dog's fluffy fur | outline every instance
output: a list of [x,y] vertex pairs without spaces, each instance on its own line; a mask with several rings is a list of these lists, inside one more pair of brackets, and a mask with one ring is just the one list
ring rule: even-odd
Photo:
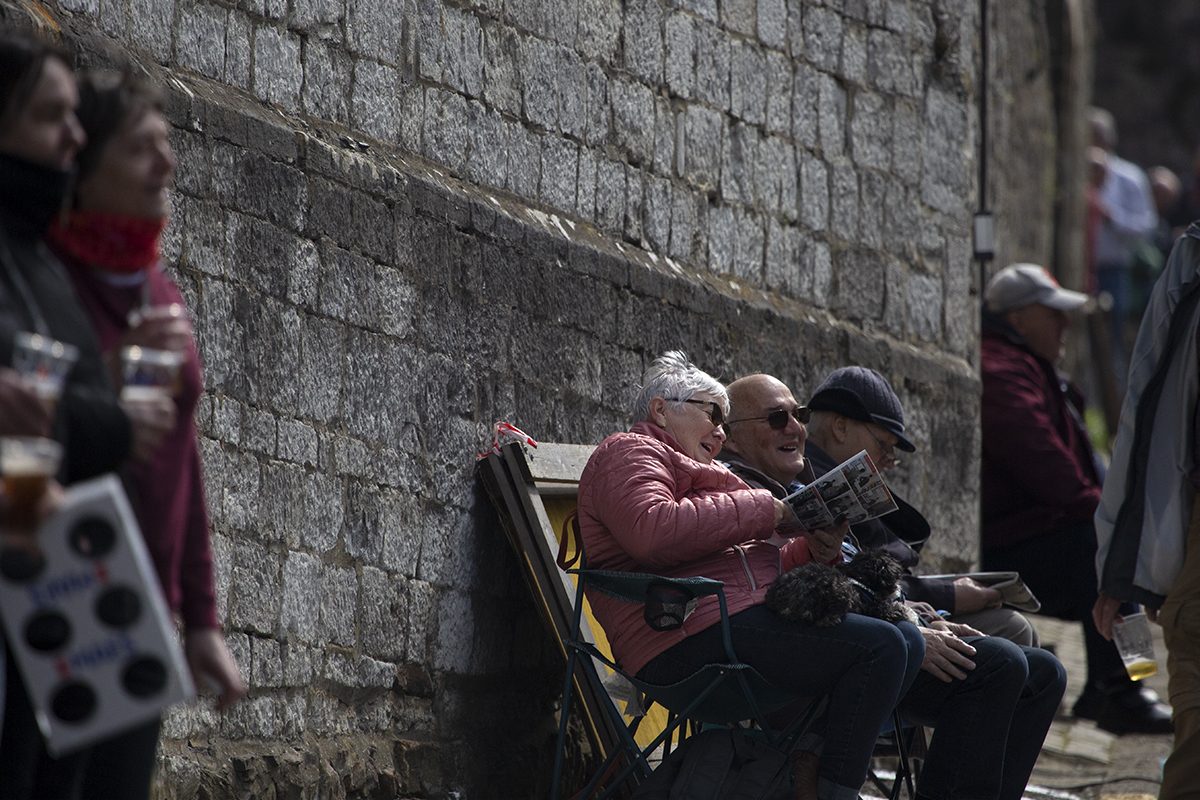
[[917,622],[917,615],[900,600],[899,578],[902,574],[902,567],[892,556],[883,551],[862,551],[852,561],[830,566],[814,563],[804,564],[777,578],[768,590],[765,600],[767,606],[787,619],[821,627],[829,627],[840,623],[848,612],[879,618],[893,623],[901,621]]

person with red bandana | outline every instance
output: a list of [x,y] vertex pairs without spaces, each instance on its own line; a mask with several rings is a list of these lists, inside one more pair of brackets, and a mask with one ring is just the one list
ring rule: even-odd
[[[77,158],[79,170],[74,207],[65,223],[50,227],[49,241],[64,263],[80,301],[89,317],[117,385],[121,383],[119,351],[130,346],[172,351],[182,355],[180,390],[175,394],[174,425],[158,445],[136,450],[128,466],[137,515],[168,603],[183,618],[186,657],[197,682],[209,677],[220,689],[216,710],[225,708],[246,694],[246,687],[220,630],[213,584],[208,521],[194,413],[203,385],[197,348],[181,294],[160,263],[159,242],[169,215],[169,192],[176,163],[157,91],[129,76],[94,76],[81,82],[78,115],[89,139]],[[149,791],[160,724],[156,721],[97,746],[84,781],[85,797],[146,797]]]

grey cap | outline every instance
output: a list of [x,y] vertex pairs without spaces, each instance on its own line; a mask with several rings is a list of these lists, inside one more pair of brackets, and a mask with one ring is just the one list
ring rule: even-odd
[[1057,310],[1071,310],[1083,306],[1089,298],[1086,294],[1062,288],[1054,277],[1044,267],[1029,263],[1019,263],[1007,266],[994,275],[985,288],[984,297],[988,310],[994,313],[1005,313],[1038,303]]
[[807,406],[814,411],[829,411],[863,422],[873,422],[896,436],[898,440],[896,447],[907,452],[915,452],[915,446],[904,434],[905,426],[903,409],[898,398],[887,380],[877,371],[855,366],[834,370],[819,386]]

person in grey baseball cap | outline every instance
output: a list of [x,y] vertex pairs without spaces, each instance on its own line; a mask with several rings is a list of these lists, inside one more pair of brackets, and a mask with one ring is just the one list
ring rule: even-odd
[[1099,728],[1115,733],[1171,733],[1171,710],[1151,690],[1130,680],[1114,645],[1099,634],[1091,614],[1098,587],[1095,566],[1097,543],[1093,517],[1100,499],[1102,480],[1083,419],[1084,404],[1081,393],[1055,366],[1061,356],[1069,320],[1067,312],[1082,307],[1088,296],[1062,288],[1043,266],[1016,263],[999,271],[985,288],[980,349],[981,401],[981,559],[984,570],[1017,571],[1041,602],[1043,614],[1081,622],[1088,668],[1086,684],[1072,711],[1077,717],[1096,720]]

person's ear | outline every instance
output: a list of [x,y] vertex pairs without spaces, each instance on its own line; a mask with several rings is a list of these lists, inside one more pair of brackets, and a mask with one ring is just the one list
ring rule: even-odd
[[845,442],[849,435],[849,418],[836,413],[831,421],[830,428],[832,437],[837,444],[841,444]]
[[665,399],[660,397],[651,398],[649,405],[649,421],[661,428],[666,428],[666,421],[665,412],[667,405]]

